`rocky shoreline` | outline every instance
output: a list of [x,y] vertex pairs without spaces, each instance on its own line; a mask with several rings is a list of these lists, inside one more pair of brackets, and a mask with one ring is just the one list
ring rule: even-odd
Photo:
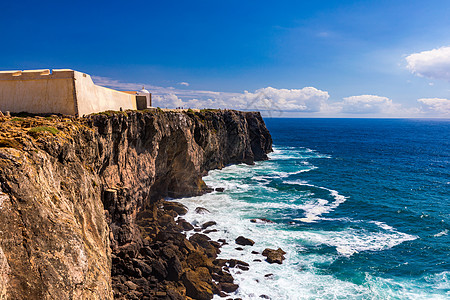
[[[209,171],[236,163],[251,164],[255,161],[267,159],[267,153],[271,151],[272,140],[259,113],[224,110],[207,110],[196,112],[168,112],[156,111],[107,112],[82,118],[71,118],[60,116],[16,116],[0,118],[0,229],[0,296],[15,299],[190,299],[211,299],[214,293],[224,296],[237,288],[226,268],[248,268],[244,262],[218,260],[217,256],[224,241],[211,241],[206,235],[214,222],[196,228],[178,217],[184,213],[182,205],[163,201],[165,197],[176,198],[194,196],[210,191],[201,178]],[[185,231],[194,233],[187,240]],[[205,211],[198,207],[199,214]]]
[[[143,241],[141,245],[124,245],[112,253],[112,285],[115,299],[197,299],[201,300],[211,299],[215,294],[228,299],[232,299],[232,294],[240,287],[235,282],[229,268],[236,268],[242,271],[249,271],[249,263],[236,259],[217,259],[221,247],[229,241],[222,239],[215,241],[210,239],[206,234],[212,231],[207,228],[216,224],[214,221],[205,222],[199,226],[194,226],[183,219],[183,215],[187,213],[187,208],[180,202],[160,200],[151,209],[141,213],[146,216],[140,223],[143,234]],[[265,249],[262,254],[253,250],[252,254],[265,256],[268,263],[283,263],[285,251],[281,250]],[[253,246],[254,242],[250,239],[240,236],[234,241],[228,242],[243,246]],[[197,207],[195,211],[201,214],[208,213],[205,208]],[[265,295],[260,295],[260,298],[270,299]],[[193,232],[188,239],[186,233]],[[270,277],[271,273],[265,276]],[[241,298],[233,298],[237,300]]]
[[196,232],[188,239],[184,232],[196,229],[207,231],[208,223],[196,228],[181,217],[187,212],[185,207],[180,203],[161,200],[154,204],[152,208],[140,214],[145,215],[139,224],[143,233],[143,240],[142,245],[126,245],[113,252],[112,257],[113,264],[112,275],[114,298],[119,299],[201,299],[211,299],[215,293],[225,298],[239,286],[233,283],[233,276],[226,270],[230,267],[249,266],[244,262],[216,259],[222,245],[226,241],[213,241],[205,234]]

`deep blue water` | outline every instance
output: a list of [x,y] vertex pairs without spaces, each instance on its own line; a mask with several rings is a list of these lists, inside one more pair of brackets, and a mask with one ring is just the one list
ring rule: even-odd
[[[241,234],[256,240],[255,246],[238,252],[233,243],[223,248],[222,257],[239,257],[251,263],[256,257],[250,251],[281,247],[288,253],[284,265],[270,265],[264,262],[253,262],[248,272],[235,274],[240,287],[236,295],[246,299],[257,298],[262,294],[279,299],[449,299],[450,295],[450,120],[336,119],[265,119],[274,141],[274,151],[269,161],[259,162],[254,166],[239,165],[212,172],[204,179],[209,185],[225,187],[226,193],[215,193],[185,200],[190,208],[200,205],[210,209],[218,223],[218,232],[211,235],[212,239],[225,236],[230,240]],[[254,224],[249,219],[262,217],[274,220],[276,224]],[[213,216],[200,216],[190,213],[187,217],[193,222],[202,222]],[[269,280],[264,276],[268,272],[274,274]]]

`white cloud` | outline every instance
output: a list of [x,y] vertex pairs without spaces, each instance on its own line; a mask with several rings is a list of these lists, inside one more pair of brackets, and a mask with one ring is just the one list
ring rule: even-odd
[[[96,84],[122,90],[138,90],[144,85],[153,94],[153,106],[172,108],[178,107],[191,108],[226,108],[244,110],[255,110],[280,113],[284,111],[295,112],[319,112],[328,107],[327,102],[329,98],[328,92],[317,89],[313,87],[305,87],[301,89],[278,89],[271,87],[262,88],[253,92],[233,93],[198,90],[180,89],[172,87],[162,87],[139,83],[139,84],[124,83],[104,77],[92,76],[93,79]],[[189,86],[186,82],[185,86]]]
[[449,99],[439,98],[422,98],[417,100],[421,105],[422,111],[426,113],[428,112],[437,113],[443,115],[450,115],[450,101]]
[[182,85],[188,87],[190,84],[187,82],[181,82],[177,84]]
[[252,93],[247,91],[242,94],[239,94],[228,100],[238,109],[267,110],[289,111],[304,112],[319,112],[329,98],[328,92],[319,90],[313,87],[307,87],[300,89],[278,89],[269,87],[259,89]]
[[172,87],[163,87],[140,83],[125,83],[107,78],[93,76],[94,83],[121,90],[138,90],[144,85],[153,94],[153,107],[172,108],[180,107],[189,108],[217,108],[261,111],[264,115],[275,116],[291,115],[289,116],[309,115],[332,116],[361,114],[367,116],[381,116],[406,117],[419,116],[425,113],[429,116],[448,116],[450,109],[450,100],[434,98],[424,98],[418,100],[422,107],[406,108],[388,98],[375,95],[363,95],[347,97],[340,102],[330,102],[328,92],[311,87],[306,87],[299,89],[280,89],[269,87],[258,89],[253,92],[245,91],[241,93],[218,92],[203,90],[179,89]]
[[419,76],[425,77],[433,79],[442,79],[450,81],[450,46],[435,49],[412,54],[406,57],[407,65],[408,69],[413,73]]
[[227,93],[207,91],[190,91],[182,90],[167,94],[156,95],[154,98],[154,106],[167,107],[202,108],[226,108],[242,110],[250,110],[267,111],[280,113],[284,111],[297,112],[319,112],[325,104],[329,97],[328,93],[311,87],[306,87],[302,89],[279,89],[268,87],[251,92],[245,91],[242,93]]
[[174,108],[183,106],[183,101],[176,95],[172,93],[171,94],[161,95],[157,95],[153,96],[153,106],[166,107]]
[[337,104],[337,105],[341,107],[341,112],[345,113],[356,114],[393,114],[397,113],[401,111],[400,105],[393,103],[391,99],[375,95],[360,95],[358,96],[354,96],[343,98],[343,101]]

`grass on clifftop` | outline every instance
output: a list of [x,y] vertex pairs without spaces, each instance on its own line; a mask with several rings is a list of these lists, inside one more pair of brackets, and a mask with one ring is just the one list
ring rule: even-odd
[[33,136],[34,136],[42,132],[48,132],[55,135],[55,134],[59,133],[59,130],[53,127],[45,126],[39,126],[37,127],[31,128],[27,133]]
[[90,114],[93,115],[104,115],[109,117],[116,114],[121,114],[127,117],[128,115],[126,111],[120,111],[108,110],[106,111],[99,112]]

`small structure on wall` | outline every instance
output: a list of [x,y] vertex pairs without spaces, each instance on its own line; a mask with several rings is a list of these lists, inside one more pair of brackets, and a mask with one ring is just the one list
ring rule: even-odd
[[122,92],[136,96],[136,99],[137,109],[140,110],[146,109],[152,106],[152,101],[151,94],[147,89],[146,91],[145,86],[143,86],[141,90],[137,91],[122,91]]
[[[96,85],[88,74],[68,69],[55,69],[51,71],[48,68],[43,70],[7,71],[0,71],[0,111],[9,111],[15,113],[24,112],[42,114],[61,114],[79,116],[110,110],[126,110],[145,109],[151,107],[151,94],[146,90],[130,92],[123,92]],[[145,103],[143,98],[145,95]]]

